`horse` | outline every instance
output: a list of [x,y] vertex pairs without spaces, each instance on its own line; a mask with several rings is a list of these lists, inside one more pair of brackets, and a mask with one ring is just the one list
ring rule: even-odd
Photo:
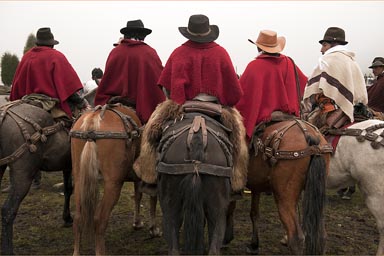
[[[95,255],[105,255],[105,234],[111,212],[118,201],[124,181],[134,181],[134,191],[135,207],[133,227],[137,229],[144,227],[140,217],[140,202],[143,194],[139,189],[141,182],[135,174],[132,168],[133,163],[139,154],[140,146],[140,132],[141,122],[133,109],[120,104],[107,104],[103,106],[96,106],[93,110],[84,112],[74,124],[70,132],[74,185],[74,189],[76,209],[73,226],[74,238],[74,255],[80,255],[80,248],[81,236],[89,238],[91,233],[95,235]],[[155,222],[156,212],[157,195],[151,195],[150,200],[150,232],[153,237],[162,235]],[[99,191],[99,172],[102,176],[104,191],[103,196],[98,205]]]
[[[288,237],[288,246],[292,254],[302,254],[305,247],[304,254],[323,254],[325,245],[324,212],[326,193],[326,186],[325,179],[329,164],[329,160],[332,149],[317,128],[304,121],[294,118],[277,118],[272,121],[256,126],[254,135],[250,143],[250,157],[248,169],[248,178],[246,187],[251,191],[251,208],[250,215],[252,223],[252,236],[251,243],[247,249],[248,253],[259,254],[259,242],[258,225],[260,196],[262,192],[272,193],[275,200],[280,218]],[[303,230],[301,226],[301,222],[297,210],[302,192],[303,196],[302,206],[303,210],[302,222]]]
[[2,213],[1,250],[2,254],[13,254],[13,226],[19,207],[29,190],[33,179],[36,173],[40,170],[49,172],[56,171],[62,171],[64,180],[64,192],[65,198],[63,214],[64,226],[71,226],[72,220],[70,209],[70,199],[72,192],[71,162],[70,145],[68,138],[68,133],[62,121],[55,122],[51,114],[39,106],[29,104],[22,100],[16,100],[1,106],[0,111],[0,182],[7,167],[11,170],[9,172],[11,188],[7,198],[2,207]]
[[330,170],[327,179],[327,189],[339,189],[357,184],[365,200],[366,205],[376,220],[378,231],[380,235],[378,247],[377,251],[377,255],[384,255],[384,208],[381,206],[384,199],[384,175],[383,171],[384,151],[383,144],[384,146],[384,122],[379,120],[370,120],[359,122],[345,128],[330,133],[340,136],[334,152],[330,160]]
[[[157,183],[160,204],[163,214],[163,228],[164,236],[167,242],[169,254],[180,254],[180,242],[179,233],[183,224],[184,244],[183,253],[199,255],[205,253],[205,237],[204,232],[206,222],[208,229],[208,254],[220,254],[226,230],[227,210],[232,199],[231,195],[234,185],[233,170],[236,169],[233,164],[237,161],[232,156],[234,146],[230,137],[231,129],[220,123],[219,113],[197,111],[197,102],[188,112],[186,104],[182,105],[185,112],[180,112],[179,106],[169,105],[176,111],[169,111],[168,101],[158,106],[147,124],[143,133],[143,142],[150,141],[148,144],[143,143],[140,158],[146,163],[151,162],[150,154],[144,156],[142,152],[157,152],[156,172],[152,180]],[[157,146],[149,144],[153,140]],[[143,176],[147,172],[139,170]],[[168,111],[172,114],[168,115],[163,113]],[[246,162],[243,167],[246,171]],[[173,113],[177,113],[173,119]],[[159,135],[160,140],[155,139]],[[246,150],[245,136],[244,143]]]

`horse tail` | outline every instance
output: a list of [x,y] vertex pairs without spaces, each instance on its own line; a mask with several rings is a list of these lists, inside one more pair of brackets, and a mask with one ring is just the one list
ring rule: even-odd
[[[325,233],[323,220],[324,218],[324,211],[326,199],[326,165],[324,157],[321,155],[312,155],[311,158],[306,179],[305,190],[303,201],[303,228],[305,235],[305,255],[318,255],[324,253],[325,245]],[[319,145],[320,141],[319,139],[308,135],[307,140],[309,146],[315,145]]]
[[[204,253],[204,230],[205,218],[203,205],[202,184],[200,173],[194,173],[192,174],[188,174],[182,181],[180,185],[183,192],[182,196],[183,204],[184,226],[184,236],[185,252],[186,254],[201,255]],[[202,142],[202,137],[201,133],[196,133],[192,139],[190,149],[190,160],[202,161],[204,156],[201,152],[203,151]]]
[[[99,197],[98,181],[99,171],[99,167],[97,155],[97,147],[96,142],[92,140],[93,141],[86,141],[86,142],[81,153],[80,160],[79,183],[80,204],[81,214],[80,218],[82,225],[81,231],[82,231],[84,237],[90,238],[94,232],[95,228],[94,217],[95,211]],[[93,130],[95,120],[86,126],[86,129]]]

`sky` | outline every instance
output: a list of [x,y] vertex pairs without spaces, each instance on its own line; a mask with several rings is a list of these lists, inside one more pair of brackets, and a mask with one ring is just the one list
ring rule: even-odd
[[152,29],[152,33],[146,37],[145,42],[155,49],[164,65],[172,51],[187,40],[178,32],[178,27],[186,27],[190,16],[194,14],[204,14],[208,16],[211,24],[219,25],[220,34],[216,42],[226,49],[238,74],[242,73],[249,62],[257,56],[256,46],[248,42],[248,38],[255,41],[261,29],[275,30],[278,36],[285,36],[287,43],[282,53],[293,58],[300,69],[309,76],[321,56],[319,43],[328,27],[336,26],[345,29],[348,49],[354,52],[363,73],[371,73],[370,65],[375,56],[384,56],[384,32],[380,29],[383,22],[384,1],[174,1],[6,1],[0,0],[0,56],[7,52],[22,58],[23,50],[29,34],[36,34],[39,27],[50,27],[55,39],[60,42],[55,48],[64,54],[72,65],[83,83],[91,79],[91,69],[98,67],[105,71],[105,63],[110,51],[121,36],[120,29],[126,26],[128,20],[141,19],[146,28]]

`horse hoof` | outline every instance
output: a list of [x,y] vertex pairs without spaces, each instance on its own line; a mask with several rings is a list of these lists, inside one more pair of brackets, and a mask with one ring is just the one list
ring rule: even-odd
[[282,239],[280,241],[281,244],[285,246],[289,245],[288,244],[288,239],[287,235],[284,235]]
[[151,227],[150,230],[150,234],[151,238],[160,237],[162,236],[162,233],[158,227],[154,228],[155,227]]
[[139,230],[143,228],[144,226],[144,222],[140,221],[141,222],[137,222],[133,223],[133,226],[134,230]]
[[247,254],[257,255],[259,254],[259,250],[258,248],[254,248],[252,245],[248,245],[250,246],[247,246],[246,251]]

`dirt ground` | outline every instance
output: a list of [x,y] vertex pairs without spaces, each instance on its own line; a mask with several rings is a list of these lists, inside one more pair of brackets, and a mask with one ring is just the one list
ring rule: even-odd
[[[20,207],[14,226],[14,252],[18,255],[71,255],[73,251],[73,240],[72,229],[62,227],[63,222],[61,218],[64,198],[52,185],[62,181],[61,172],[55,173],[43,173],[42,186],[39,190],[31,190]],[[326,228],[328,236],[326,250],[326,255],[374,255],[377,249],[379,237],[374,220],[365,205],[359,191],[352,196],[352,200],[341,200],[334,191],[329,191],[326,215]],[[133,184],[125,183],[121,197],[111,216],[107,232],[106,242],[107,254],[114,255],[160,255],[167,254],[167,247],[163,237],[151,239],[147,227],[141,230],[136,231],[132,229],[133,213],[133,203],[132,194]],[[278,243],[283,234],[282,225],[280,224],[272,196],[263,195],[261,202],[260,255],[284,255],[289,254],[288,248]],[[249,218],[250,202],[250,196],[246,194],[238,203],[235,213],[235,237],[228,247],[222,249],[222,255],[241,255],[246,254],[246,245],[250,242],[251,232],[251,222]],[[149,204],[148,197],[144,196],[142,211],[143,218],[148,224],[148,210]],[[81,254],[95,254],[91,245],[82,244]],[[2,184],[3,189],[8,183],[7,176],[4,176]],[[161,211],[158,205],[158,222],[161,226]],[[0,197],[2,205],[7,195],[3,192]],[[72,203],[72,213],[75,207]]]

